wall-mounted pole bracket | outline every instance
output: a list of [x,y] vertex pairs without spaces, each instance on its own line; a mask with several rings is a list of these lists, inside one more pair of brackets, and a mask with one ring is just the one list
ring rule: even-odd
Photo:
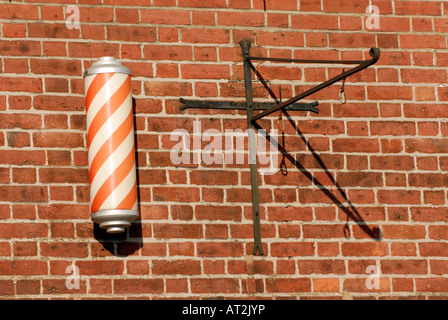
[[[179,108],[183,110],[191,108],[206,109],[246,110],[246,114],[248,129],[249,162],[250,166],[252,198],[253,225],[254,239],[254,247],[253,254],[264,255],[261,239],[260,207],[259,202],[259,188],[258,183],[256,127],[255,122],[279,110],[302,111],[307,111],[319,113],[317,101],[309,103],[296,103],[299,101],[339,81],[344,80],[348,77],[376,63],[380,56],[380,50],[377,48],[371,48],[369,53],[372,59],[368,60],[321,60],[256,57],[250,55],[251,44],[250,41],[241,41],[240,44],[242,50],[244,71],[244,78],[246,102],[220,101],[204,101],[179,99],[183,105]],[[264,61],[294,63],[331,64],[339,64],[343,65],[356,64],[357,66],[334,77],[284,102],[279,101],[274,97],[276,103],[261,103],[253,101],[252,84],[252,77],[251,70],[255,70],[252,61]],[[269,86],[264,82],[265,88],[271,93]],[[260,110],[260,114],[254,115],[254,110]]]

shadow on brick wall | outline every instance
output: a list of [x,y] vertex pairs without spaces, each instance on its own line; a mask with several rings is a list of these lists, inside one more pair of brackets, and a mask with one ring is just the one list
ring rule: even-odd
[[[294,130],[308,148],[315,160],[324,171],[337,190],[336,194],[334,194],[329,190],[315,177],[292,155],[285,149],[284,136],[283,137],[283,142],[277,141],[264,130],[263,131],[265,138],[281,152],[283,159],[280,168],[283,174],[287,174],[287,169],[284,160],[287,159],[298,169],[322,192],[337,205],[337,207],[345,213],[347,217],[347,222],[343,230],[346,238],[350,238],[350,229],[348,223],[350,219],[356,222],[363,231],[370,237],[375,240],[380,241],[382,237],[380,227],[369,227],[356,208],[350,201],[345,191],[341,188],[328,169],[319,155],[315,151],[309,143],[294,121],[283,108],[282,113],[284,114]],[[280,100],[275,94],[270,87],[268,83],[254,65],[250,63],[250,66],[259,80],[267,91],[270,97],[278,104],[281,102],[281,90],[280,93]],[[254,127],[258,130],[263,129],[259,124],[254,123]]]
[[[347,215],[347,222],[343,230],[346,238],[350,238],[350,230],[348,225],[349,219],[355,221],[362,230],[373,240],[380,241],[382,237],[380,228],[376,227],[370,227],[364,220],[357,209],[350,201],[347,195],[334,178],[320,157],[311,146],[306,138],[286,111],[283,111],[284,114],[296,132],[307,146],[313,157],[326,174],[336,188],[336,192],[333,192],[328,189],[314,176],[292,155],[285,149],[284,142],[277,141],[267,133],[263,133],[268,141],[275,146],[277,146],[283,157],[293,164],[298,169],[322,192],[341,210]],[[253,124],[257,130],[263,129],[256,123]]]

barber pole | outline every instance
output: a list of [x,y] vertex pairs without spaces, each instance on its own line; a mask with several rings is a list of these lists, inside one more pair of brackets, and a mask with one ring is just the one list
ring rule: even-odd
[[89,169],[91,209],[91,219],[97,223],[109,233],[120,233],[125,231],[138,216],[135,151],[134,142],[134,132],[131,87],[131,72],[113,57],[102,57],[86,71],[85,77],[87,123],[87,134]]

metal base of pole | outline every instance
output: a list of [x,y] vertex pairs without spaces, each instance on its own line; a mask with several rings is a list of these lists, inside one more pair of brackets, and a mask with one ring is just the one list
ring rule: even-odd
[[99,211],[91,213],[91,217],[92,221],[99,224],[100,228],[106,229],[107,233],[120,233],[124,232],[126,228],[130,226],[132,221],[136,220],[140,213],[136,210],[106,210],[104,211]]

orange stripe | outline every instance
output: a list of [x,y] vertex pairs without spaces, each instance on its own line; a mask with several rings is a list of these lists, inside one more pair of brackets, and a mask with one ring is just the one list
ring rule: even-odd
[[105,73],[103,74],[97,74],[92,81],[87,91],[86,96],[86,110],[88,111],[89,108],[92,101],[100,90],[106,83],[114,74],[112,73]]
[[134,167],[135,159],[135,152],[133,147],[126,158],[106,180],[100,188],[94,198],[92,204],[92,212],[98,211],[101,206],[112,193],[128,175]]
[[134,185],[128,194],[118,206],[117,209],[132,209],[137,199],[137,187],[136,180],[134,184]]
[[89,172],[90,182],[91,184],[98,171],[104,163],[112,154],[123,142],[128,136],[132,130],[133,126],[133,114],[132,109],[128,116],[125,120],[120,126],[111,136],[100,148],[92,161]]
[[100,129],[109,118],[123,103],[130,94],[130,77],[128,77],[118,90],[113,94],[109,100],[105,103],[94,117],[89,127],[88,134],[88,147],[90,148],[91,143],[94,138]]

